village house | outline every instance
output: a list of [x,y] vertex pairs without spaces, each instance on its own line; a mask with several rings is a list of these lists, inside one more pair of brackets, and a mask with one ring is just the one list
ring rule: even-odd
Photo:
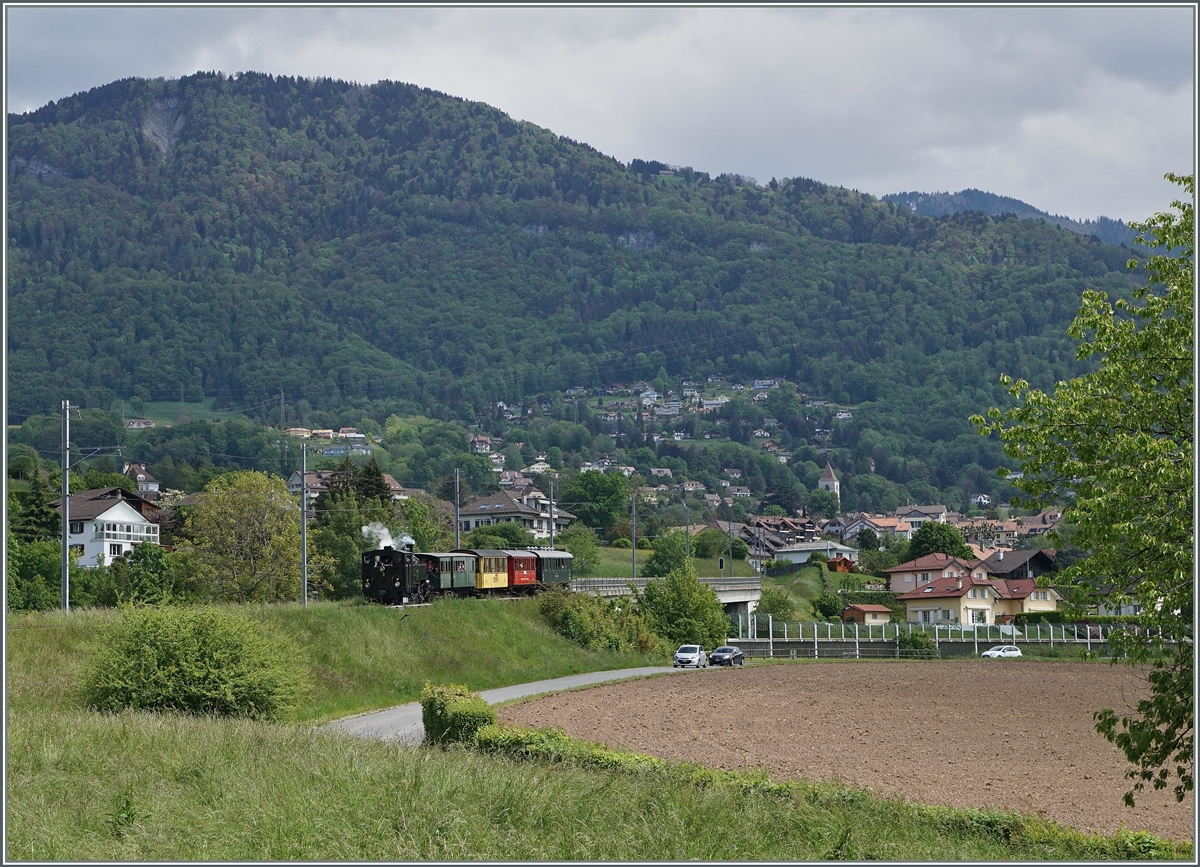
[[918,588],[896,597],[906,606],[906,618],[907,622],[985,625],[1008,622],[1018,613],[1055,610],[1061,598],[1054,588],[1038,588],[1033,579],[978,578],[974,569],[972,574],[949,576],[935,579]]
[[841,613],[841,619],[846,622],[856,622],[860,624],[882,624],[890,622],[892,611],[887,606],[875,604],[852,604],[846,606]]
[[[157,545],[159,540],[159,526],[147,517],[154,509],[153,505],[143,497],[118,487],[109,487],[84,491],[68,495],[69,509],[68,546],[78,565],[88,568],[110,565],[114,560],[131,551],[136,545],[146,543]],[[49,504],[60,513],[63,501],[59,498]]]
[[150,474],[143,463],[125,462],[122,470],[122,474],[136,483],[140,495],[149,500],[156,499],[160,489],[160,482]]
[[[476,500],[467,506],[460,507],[459,518],[459,528],[461,532],[468,532],[479,527],[508,522],[517,523],[529,530],[536,539],[549,539],[551,523],[551,502],[538,488],[530,487],[519,493],[514,491],[502,491]],[[575,519],[575,515],[555,505],[553,509],[553,525],[556,534],[562,531]]]

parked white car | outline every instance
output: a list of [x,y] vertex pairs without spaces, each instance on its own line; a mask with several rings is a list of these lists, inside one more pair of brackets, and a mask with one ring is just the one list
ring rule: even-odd
[[980,654],[982,658],[1020,658],[1022,654],[1021,650],[1017,647],[1012,645],[996,645]]
[[681,645],[674,654],[673,663],[673,667],[694,667],[698,669],[707,667],[707,655],[703,648],[697,645]]

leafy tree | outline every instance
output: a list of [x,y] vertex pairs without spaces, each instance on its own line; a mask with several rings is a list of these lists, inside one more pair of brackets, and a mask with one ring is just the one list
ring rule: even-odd
[[357,497],[347,491],[335,491],[318,497],[316,519],[308,530],[311,547],[331,563],[328,594],[332,599],[357,598],[361,592],[361,554],[375,546],[363,536],[362,527],[380,519],[374,508],[369,505],[365,513]]
[[728,556],[729,548],[729,538],[726,533],[714,527],[702,531],[694,536],[691,540],[692,551],[697,558],[706,559],[712,559],[724,555]]
[[755,609],[756,613],[772,615],[775,619],[786,620],[795,616],[795,603],[790,594],[785,588],[777,586],[763,588],[761,597]]
[[619,519],[629,512],[629,491],[626,479],[620,473],[603,473],[596,471],[587,471],[580,474],[565,486],[559,501],[585,525],[606,532]]
[[[113,487],[117,487],[132,493],[138,493],[137,484],[134,480],[120,473],[103,471],[96,469],[89,469],[82,476],[78,490],[89,490]],[[75,489],[75,479],[72,477],[72,488]],[[74,470],[71,474],[74,478]]]
[[[61,605],[61,545],[54,541],[25,541],[14,533],[8,533],[6,543],[7,553],[6,576],[6,603],[9,611],[26,611],[49,610]],[[73,583],[77,569],[72,567],[72,579]]]
[[414,539],[415,549],[419,551],[445,551],[453,547],[454,533],[452,517],[441,510],[437,502],[427,495],[416,493],[396,503],[393,508],[398,517],[399,526]]
[[21,443],[11,443],[8,449],[7,466],[7,473],[10,478],[18,479],[31,480],[40,468],[41,462],[37,452],[32,446]]
[[840,509],[838,497],[832,492],[819,488],[815,488],[807,493],[805,500],[805,505],[811,517],[831,518],[839,514]]
[[590,574],[600,563],[599,544],[594,531],[580,524],[576,524],[557,534],[555,538],[555,545],[571,553],[573,557],[572,568],[574,574],[583,575]]
[[[205,594],[214,599],[237,602],[297,600],[301,594],[300,507],[282,479],[254,471],[224,474],[208,484],[188,517],[187,526],[191,540],[183,549],[193,553],[202,570]],[[320,560],[309,555],[310,580],[315,580]]]
[[172,554],[156,544],[139,544],[107,567],[111,574],[117,604],[159,604],[171,601],[187,601],[192,595],[186,567],[181,561],[181,556]]
[[823,593],[814,597],[810,600],[814,611],[821,616],[827,618],[835,618],[839,617],[844,607],[843,601],[837,595],[829,593]]
[[769,516],[786,517],[787,513],[781,506],[772,504],[767,506],[761,510],[761,514],[765,516]]
[[931,553],[941,553],[960,558],[974,558],[973,554],[959,531],[950,524],[931,520],[923,522],[913,534],[908,547],[908,559],[916,559]]
[[677,530],[657,537],[652,542],[653,552],[647,559],[642,567],[642,575],[649,577],[664,577],[670,572],[679,570],[685,567],[688,561],[687,556],[687,542],[684,532]]
[[478,527],[462,538],[464,547],[475,549],[523,549],[535,545],[535,539],[530,531],[516,522],[504,522]]
[[644,589],[635,595],[635,608],[646,620],[653,632],[664,637],[671,644],[695,643],[710,648],[722,643],[727,633],[728,624],[721,603],[712,588],[699,580],[695,570],[690,564],[686,564],[660,579],[649,581]]
[[1074,602],[1092,606],[1107,593],[1108,605],[1131,601],[1140,605],[1139,629],[1117,633],[1112,650],[1132,664],[1149,664],[1150,698],[1138,702],[1136,713],[1122,716],[1108,708],[1097,713],[1097,730],[1121,748],[1134,767],[1126,775],[1135,782],[1124,798],[1130,805],[1147,782],[1161,790],[1175,777],[1174,792],[1179,801],[1193,788],[1194,736],[1193,640],[1194,596],[1194,406],[1193,402],[1194,256],[1193,177],[1166,175],[1185,189],[1190,198],[1172,203],[1176,213],[1161,213],[1136,226],[1140,242],[1163,251],[1147,262],[1148,284],[1129,302],[1110,304],[1104,292],[1087,291],[1069,334],[1081,341],[1079,357],[1100,359],[1095,371],[1057,384],[1051,395],[1020,381],[1004,380],[1019,405],[1005,413],[995,409],[972,419],[983,434],[998,433],[1009,456],[1022,462],[1023,476],[1017,485],[1029,505],[1063,502],[1064,518],[1074,523],[1073,543],[1090,553],[1062,572],[1058,580],[1075,583]]

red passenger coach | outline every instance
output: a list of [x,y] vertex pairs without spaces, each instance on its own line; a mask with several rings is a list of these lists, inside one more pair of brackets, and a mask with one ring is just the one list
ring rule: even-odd
[[537,557],[536,553],[526,550],[507,550],[503,552],[508,555],[508,582],[510,587],[528,586],[531,590],[536,583]]

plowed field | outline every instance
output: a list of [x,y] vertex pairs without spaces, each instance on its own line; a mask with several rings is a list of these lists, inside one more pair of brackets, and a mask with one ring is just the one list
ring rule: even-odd
[[1142,793],[1133,809],[1123,805],[1128,765],[1121,752],[1094,731],[1092,713],[1104,707],[1126,712],[1146,693],[1145,682],[1130,668],[1105,664],[1015,660],[967,660],[934,662],[868,661],[759,665],[603,685],[499,708],[500,719],[528,726],[558,725],[572,736],[666,758],[693,761],[724,769],[766,768],[775,779],[831,780],[868,788],[877,794],[948,806],[1009,809],[1036,814],[1083,830],[1111,833],[1123,826],[1175,840],[1193,839],[1193,798],[1177,803],[1169,791]]

